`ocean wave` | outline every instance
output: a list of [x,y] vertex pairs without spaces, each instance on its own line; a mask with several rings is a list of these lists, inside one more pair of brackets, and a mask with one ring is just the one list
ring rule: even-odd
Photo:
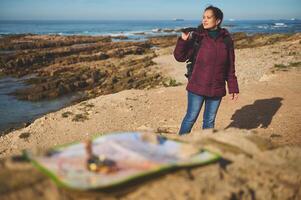
[[160,28],[157,28],[150,30],[155,33],[162,32],[162,29]]
[[163,29],[154,31],[154,29],[150,30],[146,30],[136,31],[132,31],[120,33],[106,33],[101,35],[105,35],[115,37],[124,37],[122,36],[128,37],[132,39],[134,38],[138,39],[141,38],[154,36],[169,35],[174,34],[176,33],[174,29]]
[[9,32],[0,32],[0,35],[3,36],[11,35],[16,34],[21,34],[19,33],[15,32],[17,33]]
[[[71,34],[60,32],[52,32],[48,33],[44,33],[48,35],[53,35],[66,36],[70,35]],[[44,34],[42,33],[36,33],[39,34]]]
[[269,29],[269,26],[267,25],[260,25],[256,27],[259,29]]
[[283,28],[281,27],[286,27],[288,26],[284,23],[277,22],[279,23],[274,23],[273,27],[277,28],[278,27]]

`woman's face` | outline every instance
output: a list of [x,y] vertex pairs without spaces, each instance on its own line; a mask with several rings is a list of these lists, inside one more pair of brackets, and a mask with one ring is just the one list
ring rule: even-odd
[[203,21],[202,19],[203,27],[206,29],[215,29],[217,28],[219,23],[220,23],[220,20],[215,18],[213,11],[209,9],[210,10],[206,10],[203,15]]

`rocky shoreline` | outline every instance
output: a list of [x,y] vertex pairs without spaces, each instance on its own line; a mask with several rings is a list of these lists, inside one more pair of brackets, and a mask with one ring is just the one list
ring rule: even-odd
[[[12,94],[20,99],[34,101],[56,98],[63,95],[80,91],[84,92],[84,99],[88,99],[101,95],[113,93],[128,89],[142,89],[153,88],[159,86],[166,85],[166,77],[155,71],[150,66],[156,64],[151,60],[156,57],[155,49],[173,46],[176,42],[178,36],[163,36],[150,38],[146,41],[139,42],[125,41],[113,42],[111,36],[70,36],[48,35],[38,35],[26,34],[24,35],[13,35],[0,38],[0,72],[2,76],[11,76],[20,77],[33,74],[36,76],[26,81],[29,86],[28,88],[16,91]],[[250,36],[244,33],[234,33],[233,37],[237,49],[263,46],[272,44],[278,41],[291,40],[297,35],[283,34],[257,34]]]
[[155,73],[149,74],[147,68],[153,64],[151,60],[154,56],[150,48],[150,44],[145,42],[113,42],[110,37],[69,36],[58,36],[20,35],[1,38],[0,43],[0,48],[5,51],[12,51],[1,55],[1,73],[5,75],[18,76],[18,77],[31,74],[35,74],[36,78],[31,78],[27,82],[31,87],[13,93],[20,99],[33,101],[45,99],[55,98],[68,93],[79,91],[85,91],[90,98],[96,95],[112,93],[131,88],[141,88],[150,87],[159,83],[163,79],[160,75]]
[[[24,34],[20,35],[11,35],[0,37],[0,77],[6,77],[7,76],[20,78],[26,76],[31,76],[24,82],[28,87],[14,91],[10,94],[21,100],[38,101],[52,99],[71,94],[79,96],[71,104],[75,103],[98,96],[117,92],[128,89],[147,89],[162,86],[169,86],[170,80],[165,78],[159,73],[151,69],[150,66],[156,64],[151,60],[156,56],[154,48],[160,39],[153,38],[148,41],[137,42],[127,41],[127,37],[114,36],[116,37],[104,36],[75,36],[43,35]],[[2,136],[3,135],[16,129],[28,126],[29,120],[21,124],[17,124],[1,132]],[[121,41],[114,42],[116,39]]]

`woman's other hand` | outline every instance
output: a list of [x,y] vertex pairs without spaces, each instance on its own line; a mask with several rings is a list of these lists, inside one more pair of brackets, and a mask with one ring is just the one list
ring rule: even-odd
[[238,98],[238,93],[233,93],[231,94],[230,95],[230,100],[232,100],[236,101]]
[[187,41],[190,35],[190,32],[185,32],[187,33],[182,32],[182,34],[181,38],[186,41],[186,39]]

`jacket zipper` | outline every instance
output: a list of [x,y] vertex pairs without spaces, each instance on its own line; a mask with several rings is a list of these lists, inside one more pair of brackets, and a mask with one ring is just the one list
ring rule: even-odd
[[213,41],[214,41],[215,53],[215,60],[213,68],[213,73],[211,77],[211,89],[210,93],[212,97],[213,95],[214,88],[213,85],[214,87],[213,81],[216,69],[216,65],[217,55],[217,41],[216,43],[217,39],[216,37]]

